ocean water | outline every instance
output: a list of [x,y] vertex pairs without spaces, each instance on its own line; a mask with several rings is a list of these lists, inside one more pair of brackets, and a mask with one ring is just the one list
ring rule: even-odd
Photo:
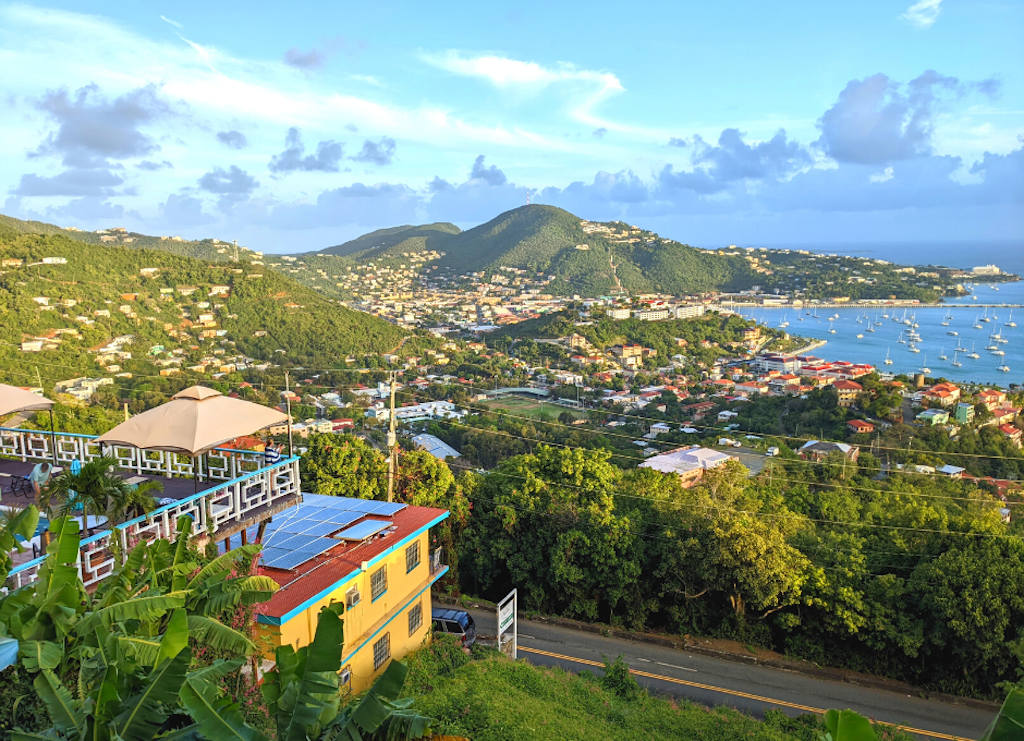
[[[776,329],[782,321],[789,321],[786,331],[792,334],[828,342],[810,353],[822,359],[872,363],[882,371],[898,373],[918,373],[922,367],[930,368],[929,379],[942,377],[954,381],[1007,386],[1011,383],[1024,384],[1024,308],[1012,310],[1012,321],[1020,325],[1015,328],[1004,326],[1011,318],[1011,310],[1006,308],[989,308],[986,313],[993,321],[980,322],[982,329],[974,329],[972,325],[985,313],[976,304],[1001,303],[1024,305],[1024,281],[1010,283],[974,285],[972,296],[948,301],[942,306],[907,309],[906,318],[914,316],[922,339],[916,343],[920,353],[909,352],[909,345],[897,342],[901,332],[909,328],[892,320],[904,316],[904,308],[856,307],[840,309],[817,309],[817,318],[806,315],[815,313],[814,307],[745,310],[741,314]],[[990,336],[996,331],[1009,342],[996,345],[1006,354],[998,357],[985,349],[991,343]],[[958,345],[967,351],[956,353],[962,367],[951,365]],[[965,357],[973,349],[981,356],[978,360]],[[948,312],[951,316],[948,327],[941,325]],[[1002,373],[997,367],[1004,363],[1011,369]],[[887,352],[893,364],[883,365]],[[840,316],[830,324],[828,317],[836,314]],[[947,355],[948,360],[940,360],[940,353]],[[836,330],[835,335],[828,332],[830,326]],[[958,336],[948,335],[949,330],[957,332]],[[882,313],[889,313],[890,319],[883,318]],[[876,331],[867,332],[869,326]]]

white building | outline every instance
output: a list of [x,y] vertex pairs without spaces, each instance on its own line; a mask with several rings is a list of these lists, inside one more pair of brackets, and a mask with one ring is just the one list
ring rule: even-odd
[[654,456],[640,464],[640,467],[678,475],[684,488],[689,488],[697,484],[703,477],[704,471],[716,468],[729,461],[739,459],[722,452],[697,446],[687,447]]
[[684,305],[676,307],[675,312],[675,319],[686,319],[700,317],[705,313],[705,307],[701,304],[695,305]]
[[424,450],[434,457],[440,460],[444,460],[448,458],[458,458],[462,456],[459,452],[449,445],[435,436],[428,434],[423,434],[412,437],[412,441],[417,448]]

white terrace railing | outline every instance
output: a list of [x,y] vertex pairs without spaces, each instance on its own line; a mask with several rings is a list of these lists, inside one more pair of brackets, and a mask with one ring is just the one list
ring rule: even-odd
[[[77,565],[83,583],[88,587],[109,576],[118,566],[118,552],[124,557],[140,539],[175,538],[177,519],[184,514],[192,518],[192,533],[214,533],[233,524],[245,522],[256,511],[300,496],[298,457],[284,458],[273,466],[262,466],[263,454],[217,448],[210,453],[211,459],[223,461],[221,466],[211,466],[211,478],[226,480],[214,487],[156,509],[151,513],[126,522],[82,540]],[[38,436],[50,437],[48,433],[0,428],[0,454],[25,460],[52,461],[49,445],[39,446],[34,439]],[[58,461],[68,463],[75,458],[64,458],[77,445],[85,460],[98,455],[98,448],[89,436],[61,433],[57,435]],[[7,585],[17,588],[34,581],[44,556],[19,565],[11,570]],[[127,470],[140,471],[142,455],[130,457],[140,468],[125,466]],[[151,473],[152,469],[143,468],[140,472]],[[239,472],[228,478],[226,472]],[[162,461],[169,455],[161,452]],[[191,476],[191,468],[183,472]],[[135,451],[144,455],[148,451]]]
[[[261,452],[216,448],[198,459],[166,451],[142,450],[128,446],[106,445],[103,452],[108,456],[116,458],[121,469],[139,474],[166,477],[194,477],[198,460],[200,479],[231,480],[261,468],[265,459]],[[25,461],[53,462],[54,436],[45,431],[0,427],[0,456]],[[70,465],[75,459],[84,463],[101,456],[100,445],[95,442],[97,436],[60,432],[55,435],[57,465]]]

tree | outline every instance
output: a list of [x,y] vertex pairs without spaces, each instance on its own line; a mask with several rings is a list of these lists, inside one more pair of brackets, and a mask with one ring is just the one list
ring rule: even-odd
[[149,481],[136,485],[130,484],[115,472],[120,464],[116,458],[104,456],[84,463],[76,474],[69,466],[49,481],[43,492],[42,503],[44,511],[52,512],[55,499],[58,514],[65,515],[81,506],[85,519],[91,513],[97,516],[106,515],[112,524],[129,516],[137,516],[153,510],[157,504],[148,493],[163,491],[162,481]]
[[351,435],[314,434],[309,437],[309,448],[300,461],[302,483],[316,494],[370,499],[381,498],[386,490],[387,462],[385,457],[361,438]]

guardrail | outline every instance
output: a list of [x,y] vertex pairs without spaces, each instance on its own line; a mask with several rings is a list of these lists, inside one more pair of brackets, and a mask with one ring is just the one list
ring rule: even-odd
[[[216,448],[197,459],[167,451],[143,450],[127,446],[109,445],[104,447],[104,454],[117,458],[120,468],[140,474],[169,477],[194,477],[198,472],[199,478],[229,481],[263,467],[264,455],[256,451],[245,451],[226,448]],[[60,432],[54,435],[47,431],[0,427],[0,455],[25,461],[53,462],[54,458],[54,443],[56,447],[56,460],[58,465],[68,465],[76,459],[84,463],[101,456],[99,444],[95,442],[97,436]]]
[[[175,538],[177,519],[184,514],[192,518],[192,533],[215,532],[228,524],[241,522],[253,511],[300,495],[299,457],[284,458],[275,466],[263,467],[186,498],[161,507],[148,514],[126,522],[82,540],[76,565],[83,583],[88,587],[104,579],[116,570],[119,558],[124,558],[140,539]],[[35,581],[39,568],[45,560],[45,555],[11,569],[7,584],[15,589]]]

